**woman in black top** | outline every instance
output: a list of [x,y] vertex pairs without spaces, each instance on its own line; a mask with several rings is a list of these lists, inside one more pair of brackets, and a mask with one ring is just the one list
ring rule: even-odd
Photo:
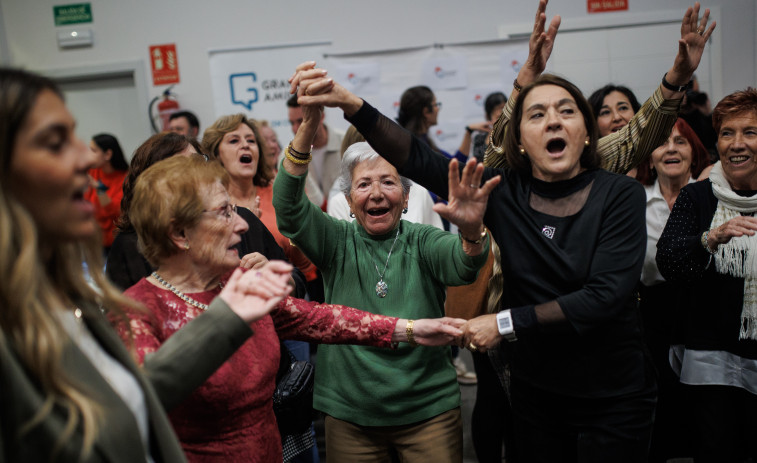
[[[597,151],[598,131],[589,104],[574,85],[557,76],[542,76],[519,92],[504,141],[494,139],[504,154],[508,168],[483,170],[483,180],[502,174],[503,180],[492,193],[484,220],[501,249],[505,286],[501,313],[479,317],[469,322],[463,344],[472,350],[495,348],[504,337],[512,342],[511,389],[519,455],[524,461],[645,461],[651,432],[656,393],[654,375],[644,352],[633,290],[640,273],[645,248],[644,191],[636,181],[601,170],[602,161]],[[375,149],[405,175],[448,199],[450,212],[460,214],[454,197],[460,188],[479,188],[479,184],[462,184],[448,191],[445,174],[456,175],[457,162],[443,159],[417,139],[363,101],[305,63],[292,78],[292,85],[305,88],[299,103],[337,106]],[[700,22],[697,8],[688,10],[682,22],[682,38],[676,62],[665,78],[669,88],[686,83],[697,64],[713,26],[706,30],[707,13]],[[544,22],[545,1],[541,1],[534,36],[545,42]],[[666,98],[683,92],[678,89]],[[503,133],[495,128],[495,138]]]

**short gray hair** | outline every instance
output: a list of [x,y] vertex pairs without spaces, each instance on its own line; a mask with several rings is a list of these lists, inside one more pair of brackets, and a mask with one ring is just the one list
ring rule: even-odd
[[[349,146],[345,151],[341,161],[341,175],[339,179],[340,190],[344,195],[349,196],[353,179],[352,176],[354,169],[357,165],[365,161],[369,161],[381,157],[367,142],[359,142]],[[403,192],[406,197],[409,195],[410,188],[412,185],[412,181],[404,176],[400,176]]]

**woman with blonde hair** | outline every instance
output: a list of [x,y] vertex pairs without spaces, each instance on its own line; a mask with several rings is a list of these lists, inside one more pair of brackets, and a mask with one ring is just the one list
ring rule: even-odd
[[[195,382],[163,370],[164,376],[173,376],[175,387],[159,396],[146,375],[142,373],[109,324],[123,318],[118,307],[136,308],[134,303],[121,296],[103,275],[101,245],[92,204],[83,199],[90,182],[86,173],[95,164],[95,154],[74,134],[75,121],[63,102],[62,93],[50,79],[19,70],[0,69],[0,302],[0,452],[0,461],[92,462],[186,461],[168,420],[159,397],[181,398],[191,393]],[[269,269],[238,277],[217,297],[215,315],[236,312],[250,323],[266,313],[286,294],[287,273],[273,272]],[[205,362],[202,369],[192,373],[204,379],[236,349],[229,342],[217,363]],[[277,295],[265,299],[253,296],[252,288],[265,286]],[[85,275],[81,262],[88,264],[89,274]],[[209,347],[217,350],[218,338]],[[223,339],[222,326],[215,333]],[[86,283],[89,276],[97,288]]]
[[221,116],[209,127],[205,130],[202,141],[203,150],[212,158],[218,159],[229,174],[230,182],[228,189],[232,202],[238,206],[248,209],[257,215],[276,240],[290,262],[302,271],[306,278],[308,293],[316,300],[323,301],[321,284],[316,268],[299,249],[295,248],[278,230],[273,205],[273,196],[272,183],[275,175],[266,160],[267,146],[256,123],[242,114]]

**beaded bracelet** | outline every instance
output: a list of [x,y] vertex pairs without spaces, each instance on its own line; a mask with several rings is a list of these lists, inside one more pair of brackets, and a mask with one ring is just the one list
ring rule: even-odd
[[516,78],[513,82],[513,89],[518,92],[520,93],[522,90],[522,86],[517,80],[517,76]]
[[717,246],[715,251],[710,248],[708,244],[709,230],[702,232],[701,239],[701,243],[705,250],[710,254],[714,255],[717,251]]

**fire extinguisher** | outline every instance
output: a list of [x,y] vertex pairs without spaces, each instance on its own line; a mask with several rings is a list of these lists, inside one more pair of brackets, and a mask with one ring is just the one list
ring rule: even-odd
[[160,101],[161,96],[157,96],[150,102],[149,109],[151,124],[155,133],[168,130],[168,126],[171,114],[179,111],[180,107],[175,95],[171,90],[174,86],[171,86],[162,93],[162,100],[157,105],[158,113],[158,117],[160,120],[160,130],[155,123],[155,118],[153,115],[153,108],[156,102]]

